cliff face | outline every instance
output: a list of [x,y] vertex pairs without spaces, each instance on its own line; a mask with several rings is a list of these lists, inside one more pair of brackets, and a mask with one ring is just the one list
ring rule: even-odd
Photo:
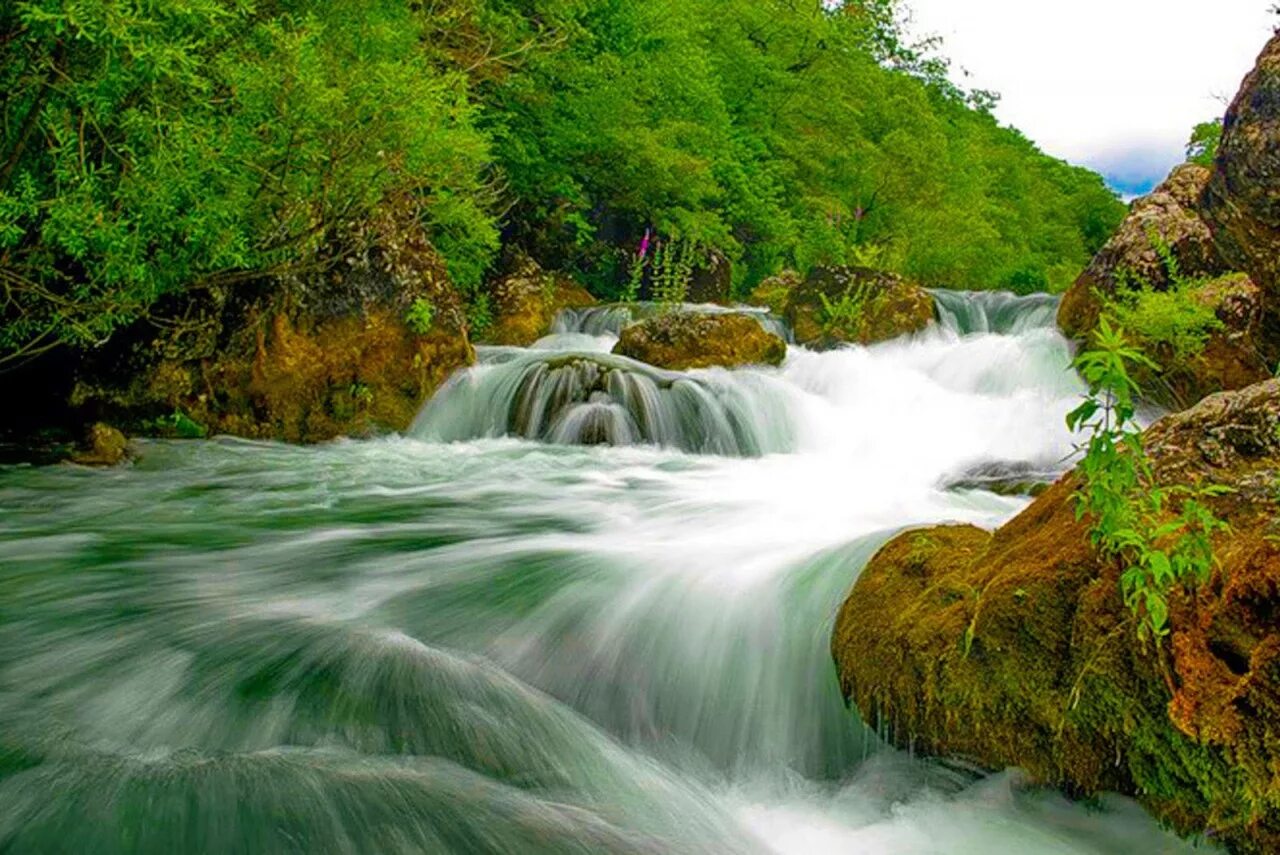
[[1105,299],[1113,297],[1123,280],[1142,283],[1154,291],[1167,291],[1175,282],[1170,260],[1183,280],[1199,280],[1194,299],[1212,312],[1218,321],[1202,352],[1189,364],[1181,364],[1156,344],[1148,349],[1165,370],[1144,380],[1155,400],[1172,407],[1185,407],[1213,392],[1240,388],[1270,378],[1280,357],[1280,110],[1280,39],[1278,35],[1267,45],[1225,117],[1223,139],[1212,171],[1190,163],[1178,167],[1155,192],[1135,202],[1126,220],[1064,296],[1059,313],[1059,325],[1068,336],[1086,341],[1095,327]]
[[1135,621],[1121,599],[1118,563],[1100,560],[1088,541],[1087,523],[1076,519],[1074,476],[1061,481],[995,534],[968,526],[945,526],[902,534],[871,560],[839,615],[832,644],[844,694],[893,742],[930,754],[966,758],[988,768],[1023,767],[1038,779],[1081,794],[1107,790],[1133,794],[1159,817],[1187,834],[1207,830],[1240,852],[1280,852],[1280,598],[1280,437],[1280,380],[1241,391],[1216,395],[1151,427],[1145,438],[1161,484],[1224,484],[1234,491],[1216,500],[1215,510],[1233,526],[1215,545],[1220,567],[1212,583],[1193,593],[1179,590],[1171,600],[1171,636],[1159,647],[1138,642]]

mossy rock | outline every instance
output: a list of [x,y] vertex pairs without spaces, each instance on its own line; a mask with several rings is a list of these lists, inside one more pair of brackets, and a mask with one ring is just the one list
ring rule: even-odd
[[[161,325],[140,324],[115,338],[111,347],[86,356],[69,397],[72,408],[147,432],[181,436],[186,425],[196,425],[208,433],[308,443],[344,436],[362,436],[406,429],[428,397],[455,370],[474,361],[462,301],[409,205],[385,207],[374,221],[355,225],[343,244],[369,247],[324,271],[299,278],[264,280],[231,289],[195,292],[160,307]],[[418,301],[430,303],[433,319],[429,330],[413,329],[407,318]]]
[[516,270],[491,285],[493,318],[493,325],[485,332],[484,341],[493,344],[526,347],[550,333],[556,315],[565,308],[582,308],[594,305],[598,302],[581,286],[567,276],[542,270],[533,260],[526,258],[518,262]]
[[757,320],[745,314],[707,314],[672,311],[625,327],[613,352],[658,367],[677,371],[718,366],[730,368],[747,365],[779,365],[785,360],[787,345],[781,338],[763,329]]
[[1150,194],[1135,201],[1128,216],[1063,297],[1059,307],[1058,324],[1069,338],[1086,339],[1097,325],[1105,298],[1114,296],[1124,278],[1149,284],[1155,290],[1165,290],[1171,283],[1170,270],[1155,241],[1164,243],[1183,277],[1216,277],[1232,270],[1217,251],[1210,228],[1199,213],[1200,199],[1212,176],[1210,170],[1194,164],[1184,164],[1174,169],[1170,176]]
[[[846,344],[870,345],[921,331],[933,323],[935,316],[934,299],[925,289],[894,274],[858,267],[815,268],[804,280],[790,288],[785,305],[784,317],[790,325],[797,343],[819,349],[827,349]],[[854,309],[848,312],[832,311],[843,302]]]
[[1079,795],[1115,790],[1135,796],[1160,819],[1187,835],[1208,832],[1238,853],[1280,852],[1280,596],[1280,489],[1280,381],[1270,381],[1238,392],[1215,395],[1152,426],[1145,438],[1161,484],[1221,483],[1233,491],[1213,500],[1214,510],[1233,527],[1214,543],[1220,565],[1212,581],[1195,593],[1176,591],[1171,600],[1170,635],[1160,647],[1138,641],[1136,623],[1119,595],[1119,566],[1099,559],[1076,512],[1074,475],[1060,481],[994,534],[969,526],[945,526],[904,533],[889,543],[871,560],[839,614],[831,644],[843,692],[888,739],[927,755],[961,758],[992,769],[1021,766],[1035,778]]

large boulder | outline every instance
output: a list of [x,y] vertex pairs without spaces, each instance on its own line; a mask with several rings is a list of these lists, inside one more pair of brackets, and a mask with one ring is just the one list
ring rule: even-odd
[[1176,168],[1165,182],[1149,195],[1134,202],[1130,212],[1117,231],[1063,297],[1058,314],[1059,325],[1069,337],[1084,339],[1097,324],[1104,297],[1113,296],[1125,277],[1131,284],[1148,283],[1154,290],[1165,290],[1171,283],[1170,268],[1158,247],[1162,243],[1176,262],[1179,273],[1187,277],[1218,276],[1232,270],[1218,253],[1209,227],[1198,212],[1199,199],[1213,176],[1209,169],[1193,164],[1185,164]]
[[411,213],[390,207],[377,220],[352,227],[359,232],[343,236],[342,245],[366,247],[347,255],[322,272],[284,280],[271,279],[203,290],[160,305],[151,319],[117,335],[103,351],[88,353],[77,368],[69,402],[80,417],[129,425],[132,431],[193,436],[219,434],[312,443],[344,435],[360,435],[406,429],[428,396],[455,370],[474,361],[462,303],[440,260]]
[[491,344],[527,347],[551,332],[554,319],[561,310],[568,308],[581,308],[593,305],[597,302],[583,287],[565,275],[545,271],[530,258],[523,258],[517,264],[515,270],[491,286],[493,321],[492,326],[484,333],[484,339]]
[[785,358],[787,346],[783,339],[765,330],[757,319],[745,314],[712,314],[674,311],[661,314],[624,328],[613,352],[654,366],[677,371],[718,366],[731,368],[746,365],[780,365]]
[[1234,269],[1248,272],[1265,291],[1272,312],[1280,315],[1280,34],[1270,40],[1226,114],[1222,139],[1212,178],[1203,196],[1202,209],[1214,235],[1219,252]]
[[1280,381],[1270,381],[1244,390],[1211,396],[1192,409],[1163,419],[1145,434],[1157,478],[1163,484],[1212,483],[1232,491],[1213,500],[1214,510],[1232,526],[1215,540],[1218,567],[1211,582],[1195,592],[1177,590],[1171,595],[1170,636],[1159,646],[1138,641],[1134,619],[1121,600],[1118,563],[1099,559],[1075,510],[1076,477],[1069,475],[1035,500],[1023,513],[993,534],[970,526],[943,526],[904,533],[887,544],[868,564],[838,616],[832,647],[844,693],[889,740],[925,754],[961,758],[995,770],[1019,765],[1037,779],[1080,794],[1115,790],[1133,795],[1157,816],[1186,834],[1206,831],[1238,853],[1280,852],[1280,593]]
[[831,267],[814,269],[787,293],[784,316],[791,327],[797,343],[820,349],[836,347],[848,343],[869,345],[923,330],[935,320],[934,299],[925,289],[894,274],[858,267]]

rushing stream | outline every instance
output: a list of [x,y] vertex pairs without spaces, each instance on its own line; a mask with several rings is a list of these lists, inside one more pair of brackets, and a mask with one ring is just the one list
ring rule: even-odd
[[1081,392],[1045,298],[946,294],[937,327],[910,340],[820,354],[793,347],[782,369],[666,373],[606,354],[624,320],[603,310],[562,317],[557,333],[527,351],[493,347],[435,397],[407,437],[305,448],[230,440],[140,443],[134,465],[102,472],[70,466],[0,468],[0,852],[811,853],[1180,853],[1191,848],[1165,835],[1130,801],[1109,797],[1087,808],[1024,784],[1015,772],[986,777],[883,748],[841,701],[828,648],[833,615],[871,553],[901,527],[951,519],[995,527],[1026,501],[954,485],[976,470],[1060,472],[1072,444],[1062,418]]

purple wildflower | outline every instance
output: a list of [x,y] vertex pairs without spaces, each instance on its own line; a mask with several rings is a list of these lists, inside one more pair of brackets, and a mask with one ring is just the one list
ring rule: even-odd
[[640,244],[638,252],[638,258],[641,260],[645,260],[650,246],[651,232],[647,227],[644,236]]

